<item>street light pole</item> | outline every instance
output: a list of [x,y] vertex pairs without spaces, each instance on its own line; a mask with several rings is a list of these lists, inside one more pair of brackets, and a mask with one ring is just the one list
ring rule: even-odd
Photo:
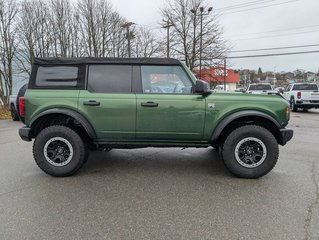
[[166,28],[167,30],[167,58],[171,57],[170,56],[170,27],[174,26],[172,22],[170,22],[169,18],[168,20],[164,20],[163,18],[163,21],[167,24],[165,25],[161,28]]
[[[200,69],[199,74],[201,78],[202,74],[202,59],[203,41],[203,16],[208,15],[209,15],[213,8],[211,7],[208,8],[207,13],[204,13],[205,9],[204,7],[201,7],[199,8],[200,12],[198,15],[200,16],[200,55],[199,59]],[[197,11],[193,9],[191,11],[195,16],[194,21],[196,21]],[[195,26],[195,22],[194,25],[194,42],[195,40],[195,30],[196,32]]]

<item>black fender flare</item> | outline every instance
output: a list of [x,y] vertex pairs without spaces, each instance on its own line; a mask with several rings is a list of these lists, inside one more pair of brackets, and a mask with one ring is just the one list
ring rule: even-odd
[[95,139],[97,138],[96,134],[94,129],[88,120],[83,116],[79,113],[75,111],[70,109],[60,108],[54,108],[45,111],[41,113],[34,118],[32,120],[29,125],[32,127],[33,124],[39,119],[44,116],[52,114],[63,114],[71,117],[75,119],[83,126],[90,138]]
[[230,123],[235,120],[239,118],[244,117],[252,116],[262,117],[266,119],[271,121],[273,123],[280,129],[282,128],[275,118],[265,113],[258,111],[250,110],[244,111],[240,111],[232,114],[223,119],[217,126],[213,131],[211,139],[213,142],[217,140],[220,135],[225,127]]

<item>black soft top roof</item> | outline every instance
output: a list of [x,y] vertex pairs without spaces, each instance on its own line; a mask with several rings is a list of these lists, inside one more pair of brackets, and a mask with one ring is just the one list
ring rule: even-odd
[[150,65],[181,65],[181,64],[177,59],[165,58],[111,58],[93,57],[71,58],[60,58],[49,57],[45,58],[35,58],[34,63],[34,64],[42,66],[47,65],[67,65],[90,64],[117,64]]

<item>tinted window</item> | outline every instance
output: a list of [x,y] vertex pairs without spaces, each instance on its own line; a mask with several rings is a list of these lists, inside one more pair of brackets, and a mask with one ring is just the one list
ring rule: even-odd
[[318,90],[318,86],[315,84],[296,84],[298,85],[294,85],[293,90]]
[[146,93],[170,94],[187,94],[191,93],[192,89],[192,84],[186,73],[185,73],[181,67],[177,66],[142,66],[141,68],[142,74],[143,92]]
[[272,90],[271,86],[269,85],[251,85],[249,88],[249,90],[254,90],[258,91],[258,90],[262,91],[263,90]]
[[131,92],[132,66],[108,65],[90,65],[89,68],[88,85],[88,89],[90,92],[105,93],[127,93]]
[[79,67],[75,66],[56,66],[52,67],[46,66],[47,67],[42,66],[38,66],[35,84],[35,85],[39,87],[74,87],[78,86]]

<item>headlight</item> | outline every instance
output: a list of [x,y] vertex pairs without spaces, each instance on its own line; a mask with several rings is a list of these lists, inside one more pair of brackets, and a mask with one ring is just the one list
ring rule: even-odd
[[287,106],[285,109],[285,116],[288,122],[290,119],[290,107]]

